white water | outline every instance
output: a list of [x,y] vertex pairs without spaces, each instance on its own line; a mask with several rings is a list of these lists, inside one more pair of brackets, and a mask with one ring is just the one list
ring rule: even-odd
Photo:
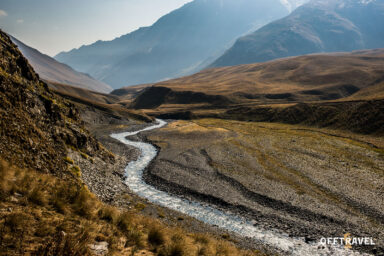
[[129,141],[127,137],[135,135],[141,132],[160,128],[166,125],[165,121],[157,119],[157,124],[134,132],[127,132],[116,134],[112,134],[111,137],[116,139],[125,144],[140,149],[141,153],[140,157],[135,161],[130,162],[125,170],[126,178],[125,184],[135,193],[141,197],[146,199],[153,203],[182,213],[188,215],[208,224],[217,226],[226,230],[234,232],[241,236],[251,238],[259,242],[281,250],[285,252],[289,255],[295,255],[300,256],[309,255],[313,256],[318,255],[366,255],[354,251],[346,250],[342,247],[328,246],[325,248],[318,243],[307,244],[302,239],[290,237],[276,231],[264,230],[253,225],[252,222],[242,217],[237,216],[228,212],[224,212],[213,207],[201,203],[190,201],[170,195],[153,187],[145,183],[142,177],[145,169],[149,164],[157,155],[157,151],[155,147],[148,143]]

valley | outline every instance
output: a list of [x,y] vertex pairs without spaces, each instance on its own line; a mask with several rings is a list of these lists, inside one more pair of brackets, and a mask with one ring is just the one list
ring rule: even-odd
[[[353,248],[356,252],[378,255],[384,250],[380,241],[383,236],[383,172],[384,162],[382,76],[382,49],[348,53],[303,56],[264,63],[211,69],[186,77],[159,83],[122,88],[109,94],[103,94],[57,84],[50,85],[59,94],[75,103],[80,109],[88,128],[103,144],[117,155],[127,155],[132,162],[139,158],[140,151],[130,147],[128,151],[108,135],[127,129],[133,131],[144,127],[125,122],[126,118],[134,117],[150,123],[156,117],[165,118],[169,123],[166,127],[130,137],[135,141],[145,141],[155,145],[160,153],[143,172],[143,182],[155,188],[139,190],[132,188],[141,177],[130,173],[128,185],[136,201],[147,206],[143,213],[161,217],[165,211],[168,221],[181,213],[184,220],[180,225],[193,231],[208,230],[215,234],[229,233],[232,240],[246,248],[257,249],[268,254],[313,255],[324,253],[332,255],[345,255],[331,247],[309,252],[302,248],[315,247],[322,237],[341,236],[347,232],[358,237],[374,237],[377,246],[360,246]],[[108,201],[121,206],[127,206],[120,195],[124,167],[120,165],[119,175],[96,175],[90,170],[84,172],[84,179],[92,191]],[[188,206],[168,203],[159,199],[169,197],[177,203],[179,198],[218,209],[224,213],[247,219],[239,225],[250,225],[254,239],[245,239],[244,234],[231,226],[231,217],[225,221],[217,223],[188,210]],[[279,239],[295,244],[290,246],[280,244]],[[116,191],[107,189],[117,183],[120,188]],[[213,229],[206,224],[213,224],[223,229]],[[155,204],[166,207],[159,212]],[[126,141],[123,137],[118,140]]]
[[25,0],[15,1],[5,0],[0,9],[0,255],[95,256],[384,256],[384,75],[383,0],[220,0],[66,1],[59,4],[38,0],[33,4]]

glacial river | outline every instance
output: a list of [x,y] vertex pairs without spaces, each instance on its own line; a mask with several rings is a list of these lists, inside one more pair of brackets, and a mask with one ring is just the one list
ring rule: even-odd
[[205,223],[236,233],[241,236],[251,238],[260,243],[265,244],[283,251],[289,255],[296,255],[300,256],[311,255],[368,255],[334,246],[324,246],[319,243],[305,243],[303,239],[290,237],[276,231],[265,230],[253,225],[251,221],[231,213],[219,210],[212,206],[205,204],[180,198],[159,190],[143,181],[143,171],[157,155],[157,149],[152,145],[148,143],[131,141],[127,138],[142,132],[160,128],[167,124],[165,121],[157,119],[155,124],[151,126],[137,131],[111,134],[111,137],[118,140],[122,143],[140,149],[142,153],[137,160],[129,163],[125,170],[126,179],[125,182],[131,191],[153,203],[179,212],[188,215]]

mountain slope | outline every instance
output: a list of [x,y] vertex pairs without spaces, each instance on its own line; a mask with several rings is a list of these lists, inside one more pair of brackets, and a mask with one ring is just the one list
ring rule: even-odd
[[22,55],[6,34],[0,30],[0,133],[0,153],[2,158],[23,168],[31,168],[41,171],[59,174],[67,171],[67,165],[64,160],[67,153],[67,147],[72,147],[84,151],[89,155],[102,154],[109,155],[100,146],[98,142],[84,129],[79,114],[74,106],[51,92],[45,83],[41,82],[28,62]]
[[193,75],[159,83],[135,93],[127,90],[119,90],[119,96],[124,101],[126,92],[128,97],[136,96],[132,101],[131,106],[137,109],[142,109],[148,115],[166,119],[186,119],[215,118],[262,122],[276,122],[321,127],[327,127],[367,134],[384,134],[384,74],[383,70],[384,62],[384,49],[378,49],[346,53],[310,55],[281,59],[268,62],[210,69],[205,70]]
[[153,26],[143,28],[111,41],[99,41],[91,45],[58,54],[56,59],[109,84],[116,88],[129,85],[149,83],[191,73],[200,69],[208,64],[223,53],[233,42],[236,38],[269,22],[288,14],[288,8],[278,0],[262,0],[258,1],[250,0],[195,0],[159,19]]
[[86,74],[78,72],[73,69],[67,65],[60,63],[54,59],[46,55],[39,52],[39,51],[28,46],[23,43],[15,38],[11,37],[12,41],[17,45],[19,49],[22,53],[28,60],[32,66],[42,79],[58,83],[62,83],[67,84],[81,88],[87,89],[95,91],[107,93],[113,89],[110,86],[102,82],[98,81]]
[[252,33],[237,40],[233,47],[211,65],[215,67],[262,62],[282,57],[295,56],[312,53],[327,52],[350,51],[360,49],[367,49],[380,48],[384,47],[384,1],[380,0],[368,1],[342,0],[314,0],[302,6],[297,9],[287,17],[269,24]]
[[[358,92],[363,89],[381,85],[384,79],[383,69],[384,63],[384,49],[378,49],[348,53],[309,55],[276,60],[268,62],[210,69],[205,70],[193,75],[158,83],[154,87],[165,87],[176,92],[186,92],[203,93],[207,95],[220,95],[231,99],[236,102],[258,101],[257,102],[285,103],[303,101],[316,101],[342,99]],[[375,88],[376,93],[384,88]],[[158,100],[158,97],[152,100]]]

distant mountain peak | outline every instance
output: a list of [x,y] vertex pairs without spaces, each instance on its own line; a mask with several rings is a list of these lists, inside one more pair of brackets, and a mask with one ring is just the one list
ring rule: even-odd
[[312,0],[298,8],[285,18],[272,22],[256,31],[238,39],[234,46],[214,62],[211,66],[228,66],[267,61],[280,58],[324,52],[344,52],[363,49],[383,48],[384,44],[384,0]]
[[[283,17],[289,14],[288,8],[278,0],[194,0],[162,17],[150,27],[144,27],[115,39],[111,41],[99,41],[91,45],[58,54],[54,57],[59,61],[67,64],[79,71],[91,74],[95,78],[103,81],[117,88],[129,85],[151,83],[175,77],[187,75],[202,69],[220,55],[233,44],[238,37],[255,30],[272,21]],[[296,6],[296,2],[304,0],[288,0],[291,6]]]
[[289,12],[291,12],[298,7],[308,2],[310,0],[280,0],[281,3],[287,8]]

